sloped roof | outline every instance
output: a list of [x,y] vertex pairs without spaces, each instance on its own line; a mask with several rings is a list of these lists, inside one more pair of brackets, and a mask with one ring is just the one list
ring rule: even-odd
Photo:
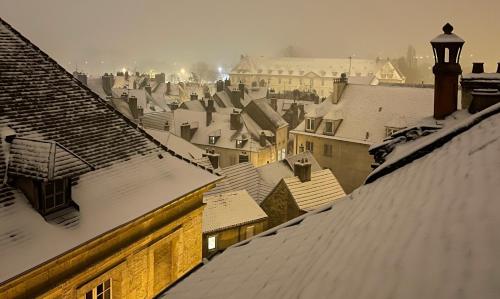
[[[381,142],[386,136],[385,127],[396,123],[409,126],[414,124],[424,117],[432,115],[433,111],[433,89],[427,88],[387,86],[348,85],[342,95],[340,102],[336,105],[327,99],[318,105],[311,105],[306,112],[306,117],[324,117],[329,113],[343,116],[343,121],[334,136],[323,135],[324,124],[317,127],[315,134],[328,138],[344,140],[370,144]],[[291,132],[305,133],[305,120]]]
[[[194,162],[181,158],[148,135],[83,85],[54,61],[0,18],[0,128],[8,127],[17,135],[10,147],[13,151],[13,163],[17,164],[16,155],[22,156],[33,147],[46,140],[56,151],[37,148],[36,153],[43,152],[32,157],[35,162],[50,156],[55,157],[54,174],[59,175],[76,174],[82,171],[80,162],[85,161],[97,169],[73,178],[72,199],[80,207],[77,218],[74,222],[49,223],[34,209],[21,191],[0,182],[0,279],[1,283],[71,250],[92,239],[168,204],[189,193],[216,182],[219,178],[204,170]],[[44,176],[46,169],[35,163],[33,168],[18,168],[23,170],[35,168],[34,174]],[[2,155],[6,153],[5,140],[2,140]],[[26,144],[17,141],[32,140]]]
[[295,176],[291,177],[285,178],[283,180],[299,208],[304,211],[311,211],[321,206],[343,197],[346,195],[338,181],[329,169],[323,169],[325,170],[313,171],[311,173],[311,181],[301,182],[299,178]]
[[204,234],[218,231],[266,219],[267,215],[253,199],[246,190],[240,190],[204,197],[204,203],[206,203],[203,213],[203,219],[202,228]]
[[497,229],[500,225],[500,202],[495,195],[500,194],[500,105],[496,110],[459,131],[457,127],[448,132],[455,132],[450,139],[437,143],[423,155],[366,185],[360,187],[347,197],[233,246],[171,289],[166,295],[175,298],[333,298],[458,298],[498,298],[500,294],[498,286],[500,239]]
[[140,122],[143,127],[146,128],[154,129],[159,130],[164,130],[166,125],[167,124],[172,125],[173,114],[169,111],[165,111],[167,112],[156,112],[148,113],[144,115],[140,118]]
[[246,190],[255,201],[260,204],[270,192],[274,186],[269,184],[261,178],[255,166],[249,162],[245,162],[223,168],[220,173],[225,178],[214,188],[204,194],[209,195],[218,194],[230,191]]
[[10,151],[8,169],[9,175],[20,175],[41,180],[53,180],[65,178],[74,177],[92,170],[94,167],[73,153],[56,142],[23,138],[14,138],[10,146]]
[[266,99],[258,99],[256,100],[251,100],[249,104],[244,107],[243,111],[245,112],[257,123],[263,128],[267,130],[275,131],[277,129],[289,125],[269,104]]

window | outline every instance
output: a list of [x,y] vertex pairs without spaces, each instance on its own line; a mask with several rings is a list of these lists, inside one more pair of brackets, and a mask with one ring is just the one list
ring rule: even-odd
[[331,157],[333,153],[333,145],[329,144],[324,144],[324,156]]
[[310,118],[309,118],[307,119],[306,120],[306,130],[309,131],[314,131],[315,127],[315,124],[314,119]]
[[45,203],[45,211],[47,212],[58,208],[64,206],[67,202],[67,188],[68,188],[67,184],[68,180],[58,180],[52,181],[45,183],[44,193]]
[[209,144],[213,144],[212,145],[216,143],[216,136],[209,136]]
[[213,236],[209,236],[208,239],[208,250],[211,251],[216,249],[217,244],[216,237],[218,236],[214,235]]
[[328,134],[333,134],[333,127],[334,129],[333,122],[331,121],[326,121],[325,124],[325,132],[323,133]]
[[311,151],[309,152],[313,153],[313,146],[314,146],[313,142],[307,141],[306,142],[306,150]]
[[240,154],[239,157],[238,163],[240,163],[249,162],[249,158],[248,154],[244,153],[246,154]]
[[104,282],[100,284],[96,287],[90,291],[86,292],[85,299],[110,299],[112,296],[112,284],[110,279],[109,279]]
[[254,236],[255,228],[252,224],[251,226],[246,227],[246,237],[247,239],[252,237]]
[[243,146],[243,140],[236,140],[236,148],[242,148]]

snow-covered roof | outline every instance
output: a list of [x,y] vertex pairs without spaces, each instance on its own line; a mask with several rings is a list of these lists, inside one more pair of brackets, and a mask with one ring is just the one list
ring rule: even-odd
[[274,131],[277,129],[288,125],[288,123],[282,118],[280,114],[275,111],[268,103],[267,99],[263,98],[263,99],[252,100],[244,107],[243,111],[247,113],[259,126],[265,129]]
[[231,72],[231,75],[243,74],[262,75],[306,76],[309,73],[314,73],[314,75],[322,77],[329,77],[340,78],[342,73],[361,74],[361,76],[372,76],[384,65],[391,62],[371,59],[345,58],[336,59],[332,58],[308,58],[286,57],[268,57],[246,56],[240,60],[239,64],[235,66]]
[[362,186],[346,197],[233,246],[165,293],[167,298],[369,298],[500,298],[498,285],[500,241],[498,232],[500,203],[497,196],[500,192],[500,104],[478,118],[472,115],[461,131],[452,130],[450,138],[433,140],[434,146],[421,156],[368,184]]
[[462,76],[462,80],[465,81],[486,81],[491,82],[500,83],[500,73],[488,73],[482,72],[484,73],[471,73],[463,74]]
[[291,132],[319,135],[323,137],[371,144],[381,142],[386,136],[385,128],[396,124],[402,126],[410,126],[422,118],[431,115],[433,111],[433,89],[427,88],[387,86],[348,85],[344,91],[339,103],[335,104],[327,99],[318,105],[309,105],[306,110],[306,117],[322,118],[330,116],[342,116],[342,122],[334,136],[323,135],[325,121],[320,122],[314,133],[305,132],[305,120]]
[[267,215],[253,199],[246,190],[239,190],[204,197],[204,203],[206,203],[203,213],[202,229],[204,234],[211,233],[234,227],[267,219]]
[[[16,173],[8,177],[14,179],[18,176],[39,179],[55,179],[68,176],[72,177],[71,199],[79,206],[79,212],[72,208],[45,217],[57,217],[57,221],[47,222],[32,206],[20,190],[0,181],[0,283],[69,251],[94,238],[174,201],[183,196],[215,182],[220,179],[198,163],[181,157],[152,138],[81,83],[49,57],[0,18],[0,132],[2,136],[2,160],[8,159]],[[49,162],[49,167],[42,167],[40,162]],[[0,163],[0,171],[5,171],[5,163]],[[9,140],[5,139],[4,132],[7,127]],[[90,164],[95,169],[87,173]]]
[[345,196],[346,195],[344,191],[336,178],[328,168],[323,170],[315,171],[311,171],[311,180],[302,183],[299,178],[295,176],[286,178],[283,179],[286,186],[299,208],[304,211],[311,211],[321,206],[334,201]]

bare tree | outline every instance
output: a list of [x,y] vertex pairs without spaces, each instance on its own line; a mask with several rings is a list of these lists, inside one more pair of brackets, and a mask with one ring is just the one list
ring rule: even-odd
[[195,82],[208,81],[215,81],[217,78],[217,71],[215,67],[205,62],[198,62],[196,63],[195,63],[191,66],[192,78]]

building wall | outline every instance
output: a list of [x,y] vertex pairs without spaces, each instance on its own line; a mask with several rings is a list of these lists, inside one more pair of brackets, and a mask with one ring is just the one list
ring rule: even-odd
[[[313,155],[321,167],[330,169],[336,177],[346,193],[348,194],[358,187],[362,185],[365,179],[372,170],[371,165],[374,162],[373,157],[368,154],[369,145],[364,144],[337,140],[315,136],[294,133],[295,137],[294,148],[294,152],[298,154],[300,145],[306,146],[306,141],[313,142]],[[332,156],[325,155],[324,150],[325,143],[332,146]]]
[[[283,126],[285,127],[279,128],[277,129],[275,134],[276,138],[276,157],[280,157],[279,153],[283,148],[286,155],[287,151],[288,137],[288,126]],[[282,159],[284,158],[283,156]]]
[[[239,155],[245,153],[249,155],[249,161],[256,167],[264,165],[273,162],[277,159],[274,147],[268,147],[261,149],[258,151],[247,151],[240,149],[231,149],[214,146],[196,144],[199,148],[213,150],[220,155],[219,162],[220,167],[225,167],[233,165],[238,164],[239,160]],[[258,146],[257,142],[251,141],[257,146]]]
[[303,212],[299,210],[291,195],[283,181],[281,181],[270,194],[266,198],[261,204],[261,208],[265,211],[268,216],[268,228],[272,228],[296,217],[300,216]]
[[[261,221],[250,223],[237,227],[230,228],[222,231],[210,233],[203,234],[203,257],[208,257],[229,247],[241,241],[246,239],[252,236],[247,236],[246,231],[247,231],[247,227],[254,226],[254,236],[262,232],[267,229],[267,219]],[[208,236],[217,236],[216,249],[212,252],[208,251]]]
[[202,195],[210,188],[203,188],[159,209],[137,219],[111,232],[105,234],[0,286],[1,298],[84,298],[85,293],[107,279],[111,279],[113,298],[152,298],[202,261]]

